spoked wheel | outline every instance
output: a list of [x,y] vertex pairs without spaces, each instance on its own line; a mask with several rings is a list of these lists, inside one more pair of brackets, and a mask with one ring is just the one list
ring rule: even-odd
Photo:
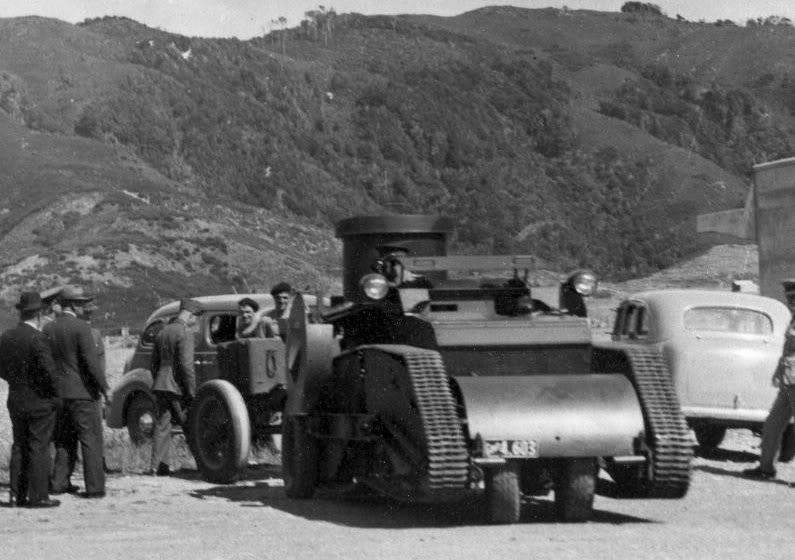
[[725,426],[705,425],[698,425],[693,427],[697,442],[702,449],[707,450],[712,450],[716,448],[720,445],[724,438],[727,430]]
[[519,522],[521,507],[521,496],[518,463],[510,461],[504,465],[486,470],[485,482],[485,508],[486,520],[493,524],[507,524]]
[[127,407],[125,415],[125,421],[130,439],[135,445],[140,445],[152,439],[154,430],[155,406],[153,398],[142,392],[137,392],[132,397]]
[[594,495],[596,486],[596,479],[598,470],[596,460],[592,458],[574,458],[564,460],[555,485],[555,504],[557,516],[561,521],[572,522],[580,522],[589,520],[592,516]]
[[245,403],[236,388],[229,382],[217,379],[205,383],[200,387],[189,413],[187,438],[199,469],[205,479],[211,482],[224,484],[234,482],[238,477],[247,459],[251,440],[249,415]]
[[304,499],[311,498],[316,487],[318,474],[319,441],[307,431],[305,418],[286,415],[283,420],[282,445],[282,462],[283,476],[286,494],[289,498]]

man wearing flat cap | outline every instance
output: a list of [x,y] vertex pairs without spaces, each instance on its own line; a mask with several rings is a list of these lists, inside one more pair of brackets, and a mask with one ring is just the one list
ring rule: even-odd
[[105,494],[105,475],[103,465],[103,437],[100,398],[107,398],[108,385],[90,327],[82,318],[83,308],[94,299],[77,286],[63,286],[58,298],[62,308],[62,314],[43,328],[50,340],[56,364],[59,370],[58,393],[63,402],[55,439],[56,454],[51,481],[51,491],[55,493],[76,492],[78,488],[70,482],[77,458],[78,441],[82,452],[85,492],[80,495],[87,498],[102,498]]
[[20,321],[17,326],[6,331],[0,338],[0,377],[8,382],[9,388],[7,404],[12,425],[13,439],[10,468],[10,506],[47,507],[59,506],[59,501],[50,499],[48,493],[48,479],[50,467],[49,446],[56,420],[57,401],[55,388],[57,372],[47,337],[40,330],[42,319],[42,301],[38,292],[23,292],[16,307],[19,311]]
[[154,379],[153,388],[156,406],[156,415],[151,463],[151,474],[159,476],[166,476],[170,474],[169,459],[171,443],[171,426],[173,418],[186,431],[186,409],[192,401],[196,390],[196,383],[194,367],[194,338],[192,330],[203,310],[201,304],[193,299],[182,299],[180,305],[178,315],[157,334],[152,351],[151,371]]

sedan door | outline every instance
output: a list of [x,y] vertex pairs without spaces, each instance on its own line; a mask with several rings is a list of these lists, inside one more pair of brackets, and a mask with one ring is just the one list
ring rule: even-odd
[[684,311],[685,347],[679,357],[678,371],[688,373],[678,380],[685,385],[683,404],[694,407],[740,410],[749,409],[769,409],[773,393],[770,386],[771,377],[778,361],[780,350],[774,340],[773,322],[769,316],[755,309],[728,307],[705,307],[693,307]]

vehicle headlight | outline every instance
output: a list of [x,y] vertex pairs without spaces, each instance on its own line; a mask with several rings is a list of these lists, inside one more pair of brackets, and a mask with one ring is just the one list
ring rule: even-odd
[[379,300],[384,298],[388,292],[389,286],[385,277],[382,274],[370,273],[361,278],[360,285],[367,298],[374,300]]
[[598,282],[594,273],[590,271],[578,271],[571,276],[569,282],[573,289],[578,293],[584,296],[590,296],[594,294],[596,290]]

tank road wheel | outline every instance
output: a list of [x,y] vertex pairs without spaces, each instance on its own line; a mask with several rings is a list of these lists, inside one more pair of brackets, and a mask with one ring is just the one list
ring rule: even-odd
[[155,406],[153,398],[147,394],[142,392],[136,392],[132,397],[126,409],[125,416],[125,424],[127,428],[130,439],[135,445],[140,445],[150,440],[153,436],[155,412]]
[[236,388],[228,381],[217,379],[201,384],[189,413],[187,439],[199,469],[205,479],[211,482],[224,484],[234,482],[238,477],[242,468],[246,463],[251,440],[249,415],[244,400]]
[[589,520],[593,512],[593,503],[598,469],[596,460],[592,458],[574,458],[564,460],[557,478],[554,491],[556,514],[561,521],[570,522],[580,522]]
[[307,432],[305,422],[300,418],[287,414],[283,418],[282,431],[282,466],[285,489],[288,498],[303,499],[311,498],[314,493],[318,474],[319,442]]
[[518,522],[520,517],[521,499],[518,464],[510,461],[504,465],[486,470],[485,482],[485,511],[487,522],[494,524],[508,524]]
[[702,449],[707,450],[711,450],[716,448],[720,445],[724,438],[726,433],[726,427],[724,426],[707,425],[701,424],[693,427],[697,442]]

